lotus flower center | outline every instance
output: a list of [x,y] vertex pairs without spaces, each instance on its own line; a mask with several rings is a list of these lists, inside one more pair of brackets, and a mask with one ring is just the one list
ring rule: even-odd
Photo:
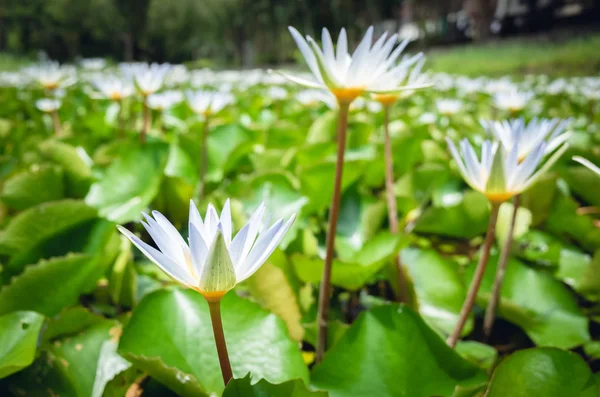
[[340,103],[350,103],[354,100],[364,92],[364,87],[349,87],[347,88],[337,88],[331,89],[331,91]]
[[485,193],[486,196],[488,200],[492,203],[496,204],[500,204],[508,200],[514,196],[516,194],[513,192],[498,192],[496,193]]
[[395,103],[398,98],[398,96],[394,94],[375,94],[374,96],[373,94],[373,99],[378,102],[385,106],[390,106]]
[[221,291],[211,292],[201,291],[200,289],[194,288],[193,289],[195,290],[201,294],[202,294],[205,299],[210,303],[219,302],[228,291]]
[[54,82],[44,82],[42,84],[44,88],[50,90],[54,90],[58,88],[58,83]]

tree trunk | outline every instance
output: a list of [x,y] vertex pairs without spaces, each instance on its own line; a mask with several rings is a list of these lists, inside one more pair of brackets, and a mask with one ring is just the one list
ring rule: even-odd
[[132,62],[134,60],[133,47],[133,39],[132,34],[131,32],[127,32],[123,34],[123,42],[124,46],[123,49],[124,51],[123,55],[124,61],[128,62]]
[[2,13],[2,10],[0,10],[0,51],[3,52],[7,50],[8,41],[7,38],[8,31],[7,26]]
[[490,26],[492,18],[493,8],[490,0],[466,0],[465,4],[465,8],[470,18],[471,22],[473,35],[472,36],[474,41],[484,41],[488,39],[490,35]]

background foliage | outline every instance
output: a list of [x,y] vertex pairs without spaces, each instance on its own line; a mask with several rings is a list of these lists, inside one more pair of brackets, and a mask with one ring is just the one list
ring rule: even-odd
[[[150,241],[139,223],[141,210],[159,209],[185,234],[189,199],[195,198],[203,122],[182,103],[164,112],[153,111],[153,126],[147,145],[139,145],[140,103],[134,96],[122,105],[126,116],[125,137],[121,138],[111,103],[90,98],[89,71],[78,69],[79,83],[67,89],[59,114],[65,134],[53,137],[51,120],[33,106],[44,93],[38,89],[7,84],[0,89],[0,315],[0,394],[36,396],[117,396],[143,391],[143,396],[282,396],[480,396],[529,395],[589,397],[599,395],[595,372],[599,370],[600,231],[598,227],[599,185],[596,175],[569,159],[575,154],[600,162],[598,78],[551,80],[542,75],[519,80],[435,75],[434,88],[416,93],[393,107],[390,127],[395,155],[395,191],[403,233],[394,237],[388,231],[384,191],[382,109],[362,98],[351,111],[340,220],[336,241],[328,353],[322,363],[313,366],[316,308],[336,147],[335,138],[336,111],[317,101],[299,102],[299,89],[261,71],[217,73],[204,70],[182,71],[168,82],[168,89],[231,89],[236,101],[212,119],[208,141],[207,198],[198,204],[205,208],[210,200],[219,207],[232,196],[232,215],[237,230],[262,200],[278,217],[299,216],[285,240],[261,270],[225,297],[222,314],[236,380],[222,387],[206,303],[199,295],[176,286],[116,232],[118,222]],[[493,256],[473,313],[455,352],[443,342],[457,320],[489,216],[488,201],[465,185],[446,151],[445,137],[483,140],[479,117],[571,117],[570,150],[546,177],[524,194],[513,253],[506,277],[495,332],[486,344],[481,335],[481,310],[487,303],[497,256]],[[414,284],[414,309],[393,303],[387,283],[395,254],[400,253]],[[526,109],[511,114],[494,106],[493,94],[507,88],[536,93]],[[504,239],[512,208],[507,202],[500,213],[495,254]],[[441,114],[438,99],[455,99],[459,105],[454,113]]]

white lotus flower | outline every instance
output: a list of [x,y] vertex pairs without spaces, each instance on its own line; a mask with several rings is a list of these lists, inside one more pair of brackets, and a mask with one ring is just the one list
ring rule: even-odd
[[132,82],[113,76],[109,77],[106,77],[94,79],[92,82],[93,86],[99,91],[102,97],[116,101],[119,101],[134,94],[135,89]]
[[[388,86],[400,88],[409,86],[423,88],[432,86],[429,75],[421,72],[425,61],[422,52],[412,57],[404,56],[400,62],[395,67],[390,70],[379,80],[375,84],[375,90],[379,85],[384,91]],[[414,93],[416,89],[411,89],[398,92],[373,94],[373,98],[383,105],[391,105],[401,97],[408,97]]]
[[23,72],[31,81],[45,89],[52,90],[68,87],[76,82],[76,73],[73,67],[61,65],[57,62],[53,61],[46,61],[35,65],[24,68]]
[[567,143],[556,151],[540,169],[536,170],[543,158],[548,145],[545,141],[537,144],[521,162],[518,157],[519,148],[517,143],[508,153],[499,143],[487,140],[482,143],[481,162],[467,138],[460,141],[460,153],[453,142],[447,137],[448,145],[462,175],[466,182],[474,189],[486,195],[491,202],[500,203],[505,201],[527,189],[531,185],[558,160],[567,148]]
[[449,116],[459,112],[463,106],[463,101],[456,99],[440,99],[436,101],[436,106],[439,113],[445,116]]
[[123,75],[132,81],[144,97],[150,95],[161,89],[167,76],[171,70],[171,65],[166,63],[164,64],[151,63],[153,64],[141,63],[120,64]]
[[296,83],[313,88],[325,88],[331,91],[339,101],[350,102],[360,95],[365,92],[379,94],[390,93],[422,88],[423,84],[419,84],[397,87],[397,81],[391,81],[398,67],[395,63],[401,53],[407,45],[407,40],[394,49],[398,35],[394,34],[388,38],[386,32],[372,45],[374,27],[370,27],[352,55],[349,55],[346,31],[341,29],[335,49],[328,29],[322,29],[322,50],[310,36],[303,37],[294,27],[288,27],[313,75],[314,79],[306,79],[282,73],[283,76]]
[[152,211],[153,217],[143,213],[146,220],[143,225],[154,241],[158,249],[152,247],[121,226],[117,228],[149,259],[174,280],[189,288],[196,290],[208,298],[219,298],[236,285],[253,275],[268,258],[281,241],[295,219],[295,214],[286,222],[281,218],[269,227],[263,222],[265,207],[262,203],[240,230],[232,239],[232,224],[229,199],[228,198],[219,217],[213,205],[209,204],[204,221],[192,200],[190,204],[188,242],[185,241],[175,227],[158,211]]
[[552,119],[533,119],[527,124],[523,117],[518,119],[498,121],[486,120],[479,120],[486,131],[502,144],[506,151],[509,153],[516,144],[518,148],[518,158],[521,162],[540,143],[544,141],[547,142],[545,155],[551,153],[568,140],[571,134],[566,131],[566,127],[570,120]]
[[97,71],[101,70],[105,67],[107,63],[105,59],[101,58],[85,58],[80,60],[80,64],[84,69],[92,71]]
[[494,103],[497,108],[514,112],[520,111],[525,108],[534,95],[532,92],[525,92],[514,90],[509,91],[501,92],[494,94]]
[[44,98],[36,101],[36,107],[41,111],[45,113],[51,113],[56,111],[61,107],[62,103],[63,102],[59,99]]
[[200,115],[206,115],[218,113],[221,110],[228,105],[233,102],[234,98],[232,95],[226,92],[215,92],[198,90],[200,91],[187,91],[186,94],[188,105],[193,112]]
[[276,86],[272,86],[267,89],[269,90],[268,91],[267,96],[274,100],[282,100],[286,99],[289,95],[288,91],[284,88]]
[[573,160],[583,165],[589,169],[593,172],[600,176],[600,168],[594,164],[590,161],[582,157],[578,156],[573,156]]
[[148,96],[147,101],[148,107],[155,110],[163,111],[171,108],[183,100],[183,94],[178,91],[166,91],[159,93],[153,94]]

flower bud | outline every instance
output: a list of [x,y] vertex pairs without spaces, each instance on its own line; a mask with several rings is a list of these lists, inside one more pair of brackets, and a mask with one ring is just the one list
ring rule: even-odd
[[236,283],[236,278],[233,265],[222,231],[222,227],[219,223],[216,234],[207,254],[206,262],[199,277],[198,290],[209,301],[212,299],[218,300],[228,291],[234,287]]

